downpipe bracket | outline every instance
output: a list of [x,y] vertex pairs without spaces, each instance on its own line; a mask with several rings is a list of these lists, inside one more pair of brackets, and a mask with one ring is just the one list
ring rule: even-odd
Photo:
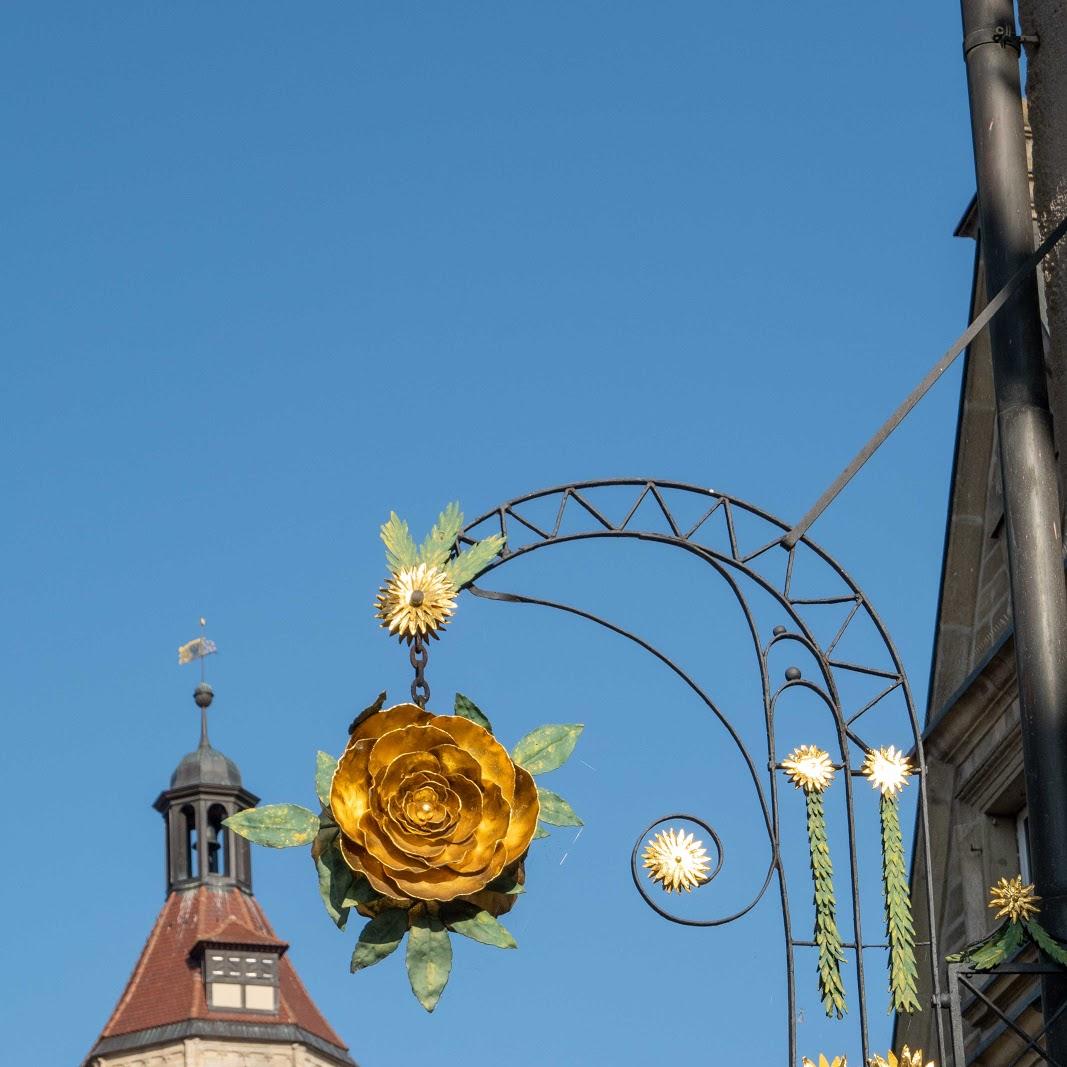
[[1014,33],[1014,28],[1003,25],[998,25],[994,27],[986,27],[973,31],[965,36],[963,42],[963,52],[965,59],[972,50],[983,45],[993,44],[1003,47],[1009,47],[1021,54],[1023,44],[1039,45],[1040,41],[1038,35],[1018,35]]

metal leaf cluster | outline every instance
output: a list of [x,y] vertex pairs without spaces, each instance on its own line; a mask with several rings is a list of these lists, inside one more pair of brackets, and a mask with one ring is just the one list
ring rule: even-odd
[[949,962],[965,962],[977,970],[986,970],[995,967],[1009,959],[1030,939],[1041,952],[1060,965],[1067,966],[1067,947],[1059,942],[1034,919],[1023,921],[1006,921],[986,938],[969,946],[961,952],[947,957]]
[[389,521],[381,526],[380,536],[385,546],[387,566],[393,575],[419,564],[438,568],[446,574],[457,591],[474,579],[499,554],[505,543],[503,535],[495,534],[473,544],[464,551],[458,551],[457,540],[463,528],[464,518],[457,502],[452,502],[440,513],[436,522],[420,546],[416,546],[407,523],[391,511]]
[[826,1016],[842,1018],[846,1011],[845,993],[841,972],[844,953],[836,916],[836,903],[833,882],[833,869],[830,855],[822,793],[816,789],[805,793],[808,835],[816,914],[814,936],[818,950],[818,972],[820,993]]
[[889,946],[890,989],[892,1010],[899,1012],[916,1012],[921,1010],[917,992],[917,971],[915,959],[915,938],[910,889],[905,868],[905,860],[897,797],[893,794],[886,793],[881,796],[881,822],[886,929]]

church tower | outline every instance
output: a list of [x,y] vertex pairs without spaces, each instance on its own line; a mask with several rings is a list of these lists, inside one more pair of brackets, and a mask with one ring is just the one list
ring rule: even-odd
[[238,767],[209,743],[206,712],[213,699],[212,688],[202,681],[193,696],[202,713],[199,747],[182,758],[154,806],[163,816],[165,840],[166,899],[125,989],[83,1067],[356,1067],[344,1044],[313,1003],[288,958],[288,944],[278,938],[252,893],[251,851],[247,841],[223,827],[223,820],[259,800],[244,787]]

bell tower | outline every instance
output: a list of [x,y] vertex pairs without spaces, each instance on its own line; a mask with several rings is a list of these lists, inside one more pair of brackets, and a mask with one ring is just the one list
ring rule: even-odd
[[171,777],[169,787],[159,795],[153,806],[164,816],[166,831],[166,875],[168,892],[203,885],[235,887],[251,895],[252,890],[250,845],[247,840],[229,832],[222,823],[226,818],[257,803],[259,799],[243,787],[240,772],[235,763],[211,746],[208,735],[207,710],[215,697],[211,686],[202,681],[194,692],[194,699],[200,710],[201,728],[199,746],[181,759]]
[[286,942],[278,938],[252,892],[250,844],[222,825],[227,816],[256,804],[258,798],[244,787],[238,766],[211,745],[208,735],[207,713],[215,694],[203,679],[193,694],[201,716],[199,747],[182,758],[153,806],[163,816],[166,898],[123,993],[82,1067],[203,1067],[206,1063],[237,1067],[357,1067],[342,1040],[318,1010],[295,971]]

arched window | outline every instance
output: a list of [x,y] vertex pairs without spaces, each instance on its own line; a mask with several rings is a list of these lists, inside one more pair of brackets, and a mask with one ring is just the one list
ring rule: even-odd
[[222,804],[213,804],[208,811],[207,839],[208,851],[208,874],[230,875],[230,853],[227,829],[223,825],[223,820],[227,819],[228,813]]
[[180,810],[184,823],[184,833],[183,837],[184,845],[182,860],[182,874],[184,878],[197,878],[199,873],[198,834],[195,810],[192,805],[186,805]]

